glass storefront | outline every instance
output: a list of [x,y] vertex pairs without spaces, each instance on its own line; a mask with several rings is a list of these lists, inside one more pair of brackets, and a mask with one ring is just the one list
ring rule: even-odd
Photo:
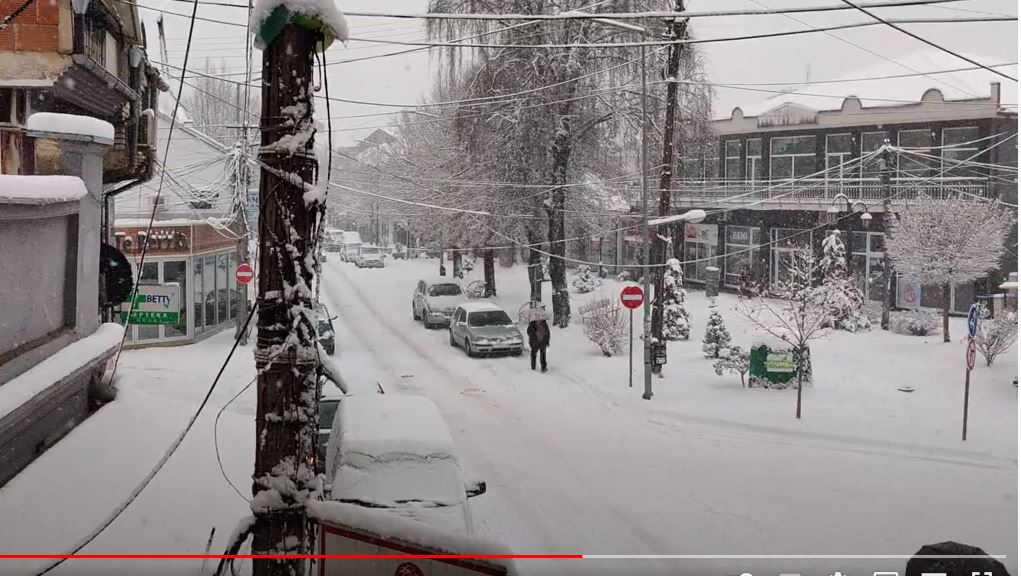
[[[174,325],[134,325],[129,327],[127,337],[129,341],[152,341],[162,339],[179,339],[187,337],[188,317],[187,313],[188,309],[185,296],[187,292],[187,281],[185,274],[187,260],[174,260],[148,261],[143,264],[140,284],[154,285],[176,283],[180,284],[182,297],[179,323]],[[132,262],[132,274],[137,275],[137,263]],[[120,315],[116,314],[116,320],[120,323]]]
[[699,282],[705,282],[707,277],[706,268],[710,266],[716,266],[716,258],[719,254],[718,247],[718,226],[714,224],[685,224],[684,263],[685,280]]
[[740,284],[741,275],[746,272],[753,277],[759,256],[759,248],[761,241],[761,230],[757,227],[727,225],[725,229],[725,268],[724,285],[737,288]]
[[812,251],[812,235],[811,230],[775,228],[771,230],[772,249],[771,254],[771,285],[776,285],[787,280],[791,268],[795,263],[796,253],[808,254]]

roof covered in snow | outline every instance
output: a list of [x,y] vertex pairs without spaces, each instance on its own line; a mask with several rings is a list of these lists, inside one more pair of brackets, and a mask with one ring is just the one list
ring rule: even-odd
[[69,135],[84,136],[101,140],[105,143],[112,143],[114,139],[114,128],[112,124],[103,120],[87,116],[45,112],[38,112],[31,115],[26,122],[26,130],[31,131],[48,132]]
[[[728,118],[739,109],[744,117],[761,116],[770,114],[787,115],[793,114],[810,115],[816,112],[840,110],[847,98],[859,98],[862,108],[899,106],[918,102],[931,90],[938,90],[943,101],[963,101],[985,99],[997,96],[990,84],[1000,82],[1002,78],[990,72],[975,67],[963,60],[933,49],[925,49],[892,59],[897,61],[880,60],[868,67],[851,71],[838,77],[793,87],[784,93],[763,98],[760,92],[749,90],[747,103],[717,114],[723,118]],[[1015,86],[1007,86],[999,91],[999,106],[1016,112],[1018,101]],[[999,64],[986,55],[964,54],[973,60],[984,63]],[[1017,65],[996,66],[999,71],[1012,75],[1017,73]],[[935,73],[946,70],[956,70],[954,72]]]
[[459,306],[469,313],[487,311],[504,311],[501,307],[491,302],[475,301],[477,302],[465,302]]
[[13,175],[0,175],[0,204],[13,204],[44,205],[65,202],[78,201],[87,194],[87,190],[82,180],[75,176],[53,175],[33,176]]
[[338,418],[340,436],[339,440],[344,452],[357,452],[376,457],[384,457],[389,454],[398,453],[413,454],[425,457],[433,456],[450,457],[454,454],[454,444],[446,425],[436,405],[424,396],[393,394],[350,395],[342,400]]

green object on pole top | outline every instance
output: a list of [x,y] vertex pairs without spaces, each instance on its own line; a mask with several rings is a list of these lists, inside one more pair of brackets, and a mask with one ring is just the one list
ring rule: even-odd
[[264,51],[288,24],[293,24],[320,35],[321,39],[317,44],[316,49],[321,52],[326,50],[336,38],[333,28],[325,23],[319,16],[289,10],[285,5],[281,4],[275,7],[268,17],[263,20],[255,34],[254,46]]

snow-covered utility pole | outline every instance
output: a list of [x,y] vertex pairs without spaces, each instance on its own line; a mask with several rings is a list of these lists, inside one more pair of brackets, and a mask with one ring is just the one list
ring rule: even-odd
[[[312,286],[315,267],[315,218],[321,213],[322,189],[313,184],[318,173],[314,137],[312,69],[314,50],[323,49],[335,38],[346,39],[348,27],[332,1],[302,3],[301,14],[290,13],[290,5],[278,0],[259,0],[252,15],[255,46],[263,50],[260,158],[260,237],[258,291],[258,341],[255,353],[257,373],[256,448],[251,507],[255,520],[251,553],[258,555],[308,555],[314,535],[305,513],[306,502],[316,494],[316,459],[318,408],[317,370],[319,361]],[[299,558],[254,560],[254,576],[302,576],[307,563]]]
[[[674,139],[678,101],[678,79],[682,51],[688,48],[682,44],[672,44],[669,49],[666,72],[668,82],[667,86],[665,119],[663,133],[663,151],[660,171],[658,215],[662,217],[669,215],[671,207],[671,184],[675,159],[674,146]],[[653,311],[652,325],[653,337],[658,343],[663,341],[663,307],[661,303],[664,287],[664,275],[662,267],[652,270],[655,280],[655,293],[656,305]],[[687,32],[687,20],[675,19],[669,24],[669,40],[676,40],[684,37]],[[658,265],[666,262],[667,243],[661,240],[654,243],[652,261]],[[675,0],[675,11],[684,12],[684,0]]]
[[884,212],[883,218],[884,228],[884,251],[882,277],[883,289],[883,297],[881,319],[881,330],[889,330],[890,320],[890,314],[895,295],[895,290],[891,258],[889,254],[889,248],[893,218],[892,209],[891,174],[893,170],[893,155],[890,140],[885,138],[882,151],[881,162],[881,184]]
[[652,356],[650,336],[651,330],[651,317],[650,303],[652,296],[650,289],[650,279],[651,269],[647,266],[651,263],[649,238],[650,234],[648,202],[647,165],[647,78],[646,49],[643,43],[641,50],[641,90],[642,94],[641,103],[641,154],[642,218],[643,259],[645,266],[643,270],[643,288],[645,296],[643,303],[643,342],[644,384],[643,399],[648,400],[652,398]]

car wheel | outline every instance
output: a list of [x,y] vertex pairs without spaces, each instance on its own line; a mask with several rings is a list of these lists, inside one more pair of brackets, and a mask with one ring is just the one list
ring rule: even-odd
[[448,331],[449,336],[449,340],[450,346],[454,347],[458,347],[452,331]]
[[415,321],[419,321],[420,317],[414,304],[413,302],[412,308],[413,316],[413,320]]
[[464,343],[464,348],[467,355],[467,356],[471,357],[475,357],[476,355],[474,351],[472,350],[470,342],[468,338],[465,338]]

